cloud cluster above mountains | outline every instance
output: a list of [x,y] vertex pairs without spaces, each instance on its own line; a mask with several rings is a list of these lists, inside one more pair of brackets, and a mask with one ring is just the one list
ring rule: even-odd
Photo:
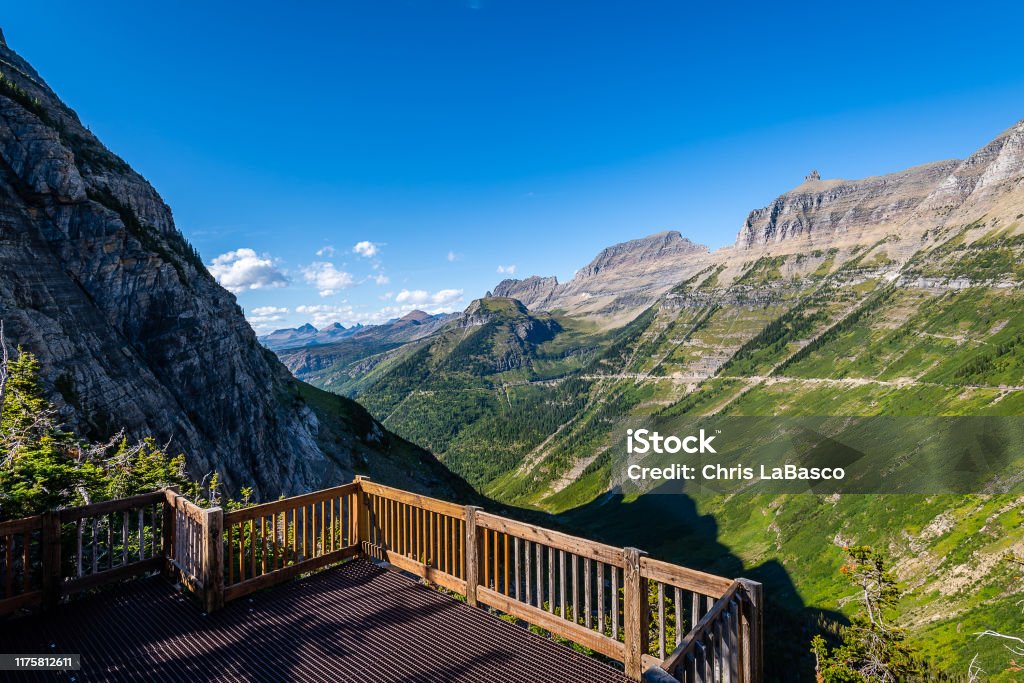
[[[292,307],[269,305],[257,306],[247,311],[247,318],[255,330],[261,334],[292,324],[300,319],[319,328],[338,322],[347,326],[357,323],[379,324],[417,309],[432,314],[451,312],[465,305],[462,289],[444,288],[435,291],[403,288],[399,291],[389,291],[378,298],[390,303],[375,311],[354,305],[347,300],[337,303],[304,304]],[[322,299],[329,299],[344,291],[368,284],[383,286],[391,283],[380,258],[384,243],[363,240],[354,244],[350,251],[361,260],[369,261],[370,273],[358,276],[349,271],[345,263],[337,264],[333,258],[340,252],[334,245],[325,245],[314,251],[318,259],[297,268],[300,280]],[[239,248],[216,257],[207,267],[220,284],[237,295],[254,290],[289,287],[295,284],[278,259],[250,248]],[[461,257],[450,251],[447,256],[449,263]],[[297,287],[300,292],[308,287]],[[513,265],[508,272],[514,272]]]
[[241,248],[216,257],[208,267],[209,271],[223,287],[236,294],[249,290],[268,288],[285,287],[291,281],[269,256],[257,254],[255,250],[247,248]]

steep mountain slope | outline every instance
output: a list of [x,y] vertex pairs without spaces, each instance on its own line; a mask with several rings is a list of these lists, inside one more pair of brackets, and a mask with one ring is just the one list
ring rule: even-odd
[[428,454],[384,430],[355,403],[299,385],[273,355],[258,344],[233,296],[214,282],[196,253],[175,227],[170,210],[153,188],[121,159],[104,147],[22,58],[0,40],[0,261],[0,317],[10,340],[37,354],[68,424],[84,435],[106,438],[123,426],[133,436],[151,435],[186,454],[192,474],[199,477],[216,468],[231,489],[253,484],[258,495],[273,497],[344,480],[355,471],[407,472],[410,486],[460,487]]

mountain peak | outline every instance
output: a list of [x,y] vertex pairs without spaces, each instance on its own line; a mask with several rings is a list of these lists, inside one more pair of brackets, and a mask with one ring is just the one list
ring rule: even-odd
[[610,246],[602,250],[593,261],[578,272],[572,281],[579,281],[591,278],[608,269],[628,269],[653,262],[665,262],[709,252],[707,247],[696,244],[675,230],[666,230],[641,238],[631,240]]
[[433,316],[421,310],[416,309],[406,314],[399,319],[401,321],[421,323],[431,319]]
[[300,332],[314,332],[314,333],[318,331],[316,327],[309,323],[307,323],[295,329]]

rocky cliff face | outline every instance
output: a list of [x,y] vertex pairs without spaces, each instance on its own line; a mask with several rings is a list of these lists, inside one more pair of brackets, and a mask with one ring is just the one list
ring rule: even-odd
[[[409,445],[384,432],[355,404],[341,406],[321,401],[314,410],[285,368],[258,343],[233,296],[216,283],[174,224],[170,209],[148,183],[95,138],[22,57],[0,43],[0,263],[0,313],[10,340],[39,355],[67,423],[84,436],[107,437],[123,426],[133,436],[151,435],[186,454],[193,475],[200,476],[216,468],[230,487],[252,484],[263,497],[305,490],[348,478],[357,466],[368,469]],[[438,464],[419,451],[409,475],[422,484],[446,476]],[[326,423],[340,412],[353,419],[346,425]]]
[[709,254],[707,247],[693,243],[676,231],[668,231],[617,244],[603,250],[568,282],[559,284],[554,277],[533,277],[522,280],[505,280],[497,286],[493,295],[513,297],[521,300],[532,310],[561,310],[570,314],[599,315],[610,320],[623,321],[634,316],[679,282],[689,277],[706,265]]
[[537,310],[545,310],[557,291],[559,283],[555,276],[548,277],[532,276],[525,279],[506,279],[500,282],[489,296],[514,298],[520,301],[529,308]]
[[990,208],[1009,192],[1018,187],[1024,174],[1024,121],[1020,121],[966,159],[935,162],[896,173],[857,180],[822,180],[815,174],[798,187],[782,195],[766,207],[751,212],[738,235],[736,247],[741,250],[776,247],[789,252],[803,248],[867,243],[889,235],[906,236],[935,227],[936,223],[955,221],[958,214],[979,215],[979,209]]
[[826,245],[841,241],[864,241],[867,233],[888,231],[910,218],[915,210],[961,162],[953,160],[933,163],[892,174],[856,180],[821,180],[815,171],[804,183],[779,197],[766,207],[751,212],[738,235],[737,248],[753,248],[767,246],[786,241],[802,240],[805,244]]

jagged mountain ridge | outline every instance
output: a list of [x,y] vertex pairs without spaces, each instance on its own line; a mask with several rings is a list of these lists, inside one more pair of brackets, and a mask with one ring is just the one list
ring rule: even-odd
[[106,438],[123,426],[131,437],[152,436],[186,454],[192,475],[199,477],[217,469],[231,491],[250,484],[260,497],[275,497],[346,480],[356,470],[408,477],[409,486],[460,487],[430,455],[382,429],[359,405],[298,384],[272,354],[261,347],[232,295],[218,285],[176,227],[170,209],[148,182],[102,145],[24,59],[0,41],[0,261],[0,313],[9,340],[38,355],[46,372],[44,379],[69,426],[85,437]]
[[311,324],[307,323],[297,328],[283,328],[257,338],[263,345],[274,351],[281,351],[309,346],[328,345],[344,339],[369,340],[382,343],[411,341],[431,334],[458,314],[445,313],[432,315],[423,311],[415,310],[380,325],[367,325],[357,324],[347,328],[338,323],[334,323],[323,329],[318,329]]
[[533,310],[554,311],[607,317],[620,322],[627,320],[655,300],[675,284],[698,271],[706,265],[709,248],[693,243],[676,231],[664,231],[643,238],[631,240],[605,248],[588,264],[579,270],[569,282],[558,283],[557,278],[533,276],[525,279],[505,279],[495,288],[493,296],[517,298]]
[[846,253],[890,236],[904,241],[902,253],[891,247],[889,257],[908,258],[917,247],[913,240],[926,236],[938,224],[947,224],[995,208],[1007,189],[1019,182],[1024,134],[1024,122],[1018,122],[966,159],[932,162],[894,173],[855,180],[822,179],[816,171],[795,188],[784,193],[763,208],[750,211],[733,245],[710,252],[699,246],[659,252],[656,247],[662,240],[693,245],[676,232],[666,232],[608,247],[568,283],[558,283],[557,278],[532,276],[524,279],[507,279],[498,284],[493,294],[521,299],[530,309],[608,318],[611,325],[621,324],[636,316],[658,297],[703,268],[710,267],[726,280],[737,277],[757,258],[833,249]]

